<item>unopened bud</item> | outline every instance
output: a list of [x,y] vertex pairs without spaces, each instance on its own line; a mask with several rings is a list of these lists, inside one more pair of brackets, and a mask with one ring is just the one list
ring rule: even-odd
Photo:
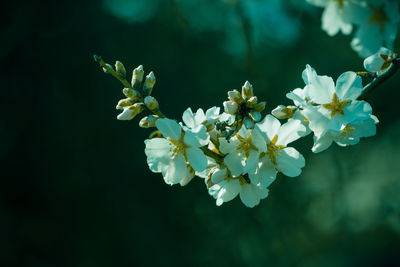
[[247,100],[249,98],[253,96],[253,86],[247,81],[246,81],[242,88],[242,95],[243,99]]
[[156,122],[159,118],[159,117],[152,115],[150,115],[145,117],[140,120],[139,125],[140,127],[145,128],[156,127]]
[[159,106],[158,102],[154,97],[150,96],[146,96],[144,100],[144,103],[148,109],[152,111],[157,110],[158,110]]
[[224,101],[223,103],[224,109],[226,113],[234,115],[238,112],[239,108],[239,105],[237,103],[230,101]]
[[155,84],[156,80],[154,73],[152,71],[146,76],[144,85],[143,90],[144,91],[146,95],[150,95]]
[[126,74],[126,70],[123,64],[121,63],[123,62],[117,61],[116,61],[115,65],[116,71],[120,76],[125,78]]
[[137,100],[141,98],[141,96],[140,92],[134,89],[130,88],[124,88],[123,91],[123,93],[125,96],[134,100]]
[[246,128],[249,129],[253,129],[254,127],[254,122],[251,118],[247,117],[243,120],[245,121],[243,122]]
[[261,102],[256,105],[255,105],[254,109],[259,112],[261,112],[265,109],[266,105],[266,102],[264,101],[262,102]]
[[[107,69],[107,68],[103,67],[104,74],[105,73],[107,73],[108,75],[109,71]],[[108,68],[112,69],[113,69],[111,65],[107,63],[105,64]]]
[[143,67],[144,66],[140,65],[138,67],[133,70],[132,78],[131,83],[132,87],[136,87],[143,81],[144,71]]
[[116,107],[117,110],[121,110],[125,108],[126,107],[133,105],[135,103],[133,99],[128,98],[126,99],[121,99],[118,103]]
[[256,122],[260,121],[261,119],[261,113],[260,113],[256,111],[251,111],[253,112],[249,112],[251,113],[249,114],[252,119]]
[[273,110],[272,110],[271,114],[277,118],[280,119],[285,119],[293,117],[294,114],[296,110],[296,107],[294,106],[287,106],[287,107],[283,105],[280,105]]
[[256,105],[258,100],[256,96],[253,96],[251,97],[247,100],[246,105],[249,108],[254,108]]
[[228,91],[228,97],[230,101],[235,102],[239,104],[242,102],[243,102],[242,96],[241,96],[240,92],[236,91],[238,90],[234,90],[232,91]]

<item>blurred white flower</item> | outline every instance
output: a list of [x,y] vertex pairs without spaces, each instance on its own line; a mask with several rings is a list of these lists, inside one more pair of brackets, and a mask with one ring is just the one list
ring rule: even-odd
[[381,47],[376,53],[368,57],[364,60],[364,68],[368,71],[380,75],[390,68],[389,67],[392,65],[392,60],[394,59],[395,55],[392,51],[384,47]]
[[336,35],[340,31],[346,35],[350,34],[353,28],[352,23],[352,18],[355,13],[359,12],[360,6],[357,2],[350,0],[307,0],[307,2],[317,6],[325,8],[322,15],[322,28],[328,35],[332,36]]
[[358,25],[358,28],[351,43],[352,48],[362,57],[368,57],[377,51],[380,47],[384,46],[390,49],[393,49],[393,45],[396,37],[400,20],[399,5],[398,1],[390,0],[370,0],[365,2],[364,7],[360,11],[356,13],[353,19],[354,23]]
[[187,183],[193,173],[192,168],[196,171],[201,172],[207,167],[207,159],[200,147],[208,145],[209,139],[205,126],[201,125],[194,130],[189,130],[183,131],[182,127],[174,120],[164,118],[156,120],[156,126],[163,136],[165,138],[156,138],[145,140],[146,147],[145,150],[149,167],[151,171],[161,173],[163,174],[165,182],[171,185],[179,183]]

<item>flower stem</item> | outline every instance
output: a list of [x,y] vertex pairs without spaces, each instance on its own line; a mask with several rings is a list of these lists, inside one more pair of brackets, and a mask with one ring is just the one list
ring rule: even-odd
[[372,91],[373,91],[384,82],[396,73],[397,71],[400,67],[400,58],[398,57],[394,59],[393,58],[392,65],[386,72],[379,76],[375,78],[369,83],[365,86],[364,87],[363,93],[359,96],[358,100],[365,100]]
[[216,162],[221,164],[222,162],[223,164],[224,157],[210,150],[206,147],[201,147],[202,152],[203,151],[205,155],[210,157],[216,160]]
[[107,72],[108,73],[109,73],[120,81],[124,86],[128,88],[132,88],[131,84],[124,78],[123,78],[107,64],[106,64],[100,56],[94,55],[94,59],[98,64],[99,62],[100,67],[104,68]]

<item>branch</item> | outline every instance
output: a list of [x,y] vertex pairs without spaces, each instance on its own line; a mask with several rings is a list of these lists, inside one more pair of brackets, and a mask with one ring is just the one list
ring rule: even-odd
[[384,73],[381,75],[375,78],[369,83],[365,86],[364,87],[363,93],[359,96],[358,100],[365,100],[372,91],[373,91],[384,82],[396,73],[397,71],[400,67],[400,58],[394,58],[392,62],[392,66]]

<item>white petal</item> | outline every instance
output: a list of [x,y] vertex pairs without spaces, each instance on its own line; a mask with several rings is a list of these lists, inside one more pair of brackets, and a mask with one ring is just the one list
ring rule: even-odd
[[209,142],[209,134],[208,134],[205,126],[204,125],[200,125],[193,129],[187,130],[185,133],[184,139],[184,143],[191,147],[199,147],[207,145]]
[[202,108],[198,109],[195,115],[195,119],[196,125],[198,125],[202,123],[206,120],[206,117],[203,110],[201,109]]
[[287,148],[282,149],[280,154],[277,158],[277,162],[279,170],[280,171],[287,176],[291,177],[295,177],[301,174],[301,168],[305,166],[305,160],[303,156],[295,149],[291,147],[289,147]]
[[281,125],[279,121],[274,116],[270,115],[266,115],[263,121],[260,122],[256,124],[256,128],[266,137],[268,138],[268,141],[272,140],[274,137],[278,132],[279,128]]
[[309,78],[308,83],[305,87],[304,89],[305,91],[305,95],[314,102],[318,104],[321,104],[330,103],[334,92],[335,92],[335,88],[333,79],[331,77],[325,76],[314,75],[310,77]]
[[247,207],[251,208],[259,204],[260,200],[266,198],[268,195],[269,190],[267,189],[262,189],[252,184],[244,184],[241,188],[240,194],[240,198],[243,203]]
[[211,181],[216,184],[219,183],[224,180],[227,176],[227,169],[225,168],[223,169],[218,169],[215,171],[214,172],[211,177]]
[[276,176],[276,171],[275,167],[269,159],[265,159],[257,170],[256,172],[250,173],[249,172],[249,177],[251,181],[252,184],[258,185],[262,187],[262,188],[266,188],[275,180]]
[[171,185],[179,183],[179,182],[187,176],[190,171],[183,157],[174,157],[170,162],[163,170],[163,173],[164,179],[166,183]]
[[189,171],[188,173],[187,171],[187,175],[178,183],[182,186],[186,186],[195,176],[195,173],[193,171]]
[[221,203],[227,202],[233,199],[237,196],[240,191],[240,184],[238,179],[235,179],[228,182],[222,187],[218,193],[217,200],[217,205],[219,206],[223,204]]
[[319,136],[325,132],[330,121],[330,119],[325,116],[315,108],[308,108],[304,110],[304,114],[307,119],[309,120],[309,128],[313,131],[316,136]]
[[290,143],[298,139],[304,135],[306,131],[306,127],[298,120],[291,120],[282,125],[278,131],[278,137],[277,144],[280,145],[286,146]]
[[239,142],[235,136],[228,141],[224,138],[219,138],[220,145],[219,148],[220,152],[224,153],[225,154],[232,153],[236,153],[236,149],[239,143]]
[[205,115],[207,120],[210,119],[217,119],[219,115],[220,111],[220,108],[218,107],[213,107],[211,108],[206,111],[206,115]]
[[246,162],[246,164],[243,170],[244,173],[247,173],[254,172],[258,165],[259,159],[259,152],[254,150],[251,150],[248,158]]
[[318,138],[315,135],[314,138],[314,144],[312,150],[312,152],[317,153],[321,152],[329,148],[332,143],[333,139],[332,135],[330,133],[326,133],[326,134]]
[[328,35],[332,36],[336,35],[339,31],[340,27],[342,23],[340,16],[338,13],[339,12],[337,3],[333,1],[330,1],[325,8],[323,13],[322,16],[322,28]]
[[145,140],[145,146],[146,144],[145,153],[147,157],[147,162],[151,171],[156,172],[161,172],[162,170],[163,165],[168,164],[168,163],[171,159],[170,152],[170,145],[171,145],[166,139],[162,138],[152,138],[154,139],[149,139]]
[[225,155],[224,162],[225,164],[231,172],[231,174],[235,177],[236,177],[242,174],[243,172],[244,158],[239,155],[236,153],[231,153],[226,156]]
[[183,121],[188,127],[193,128],[195,127],[195,122],[194,115],[191,109],[192,108],[189,108],[185,110],[182,117]]
[[188,161],[192,167],[195,171],[200,172],[204,170],[207,166],[207,159],[202,150],[198,148],[192,147],[187,149],[186,148],[186,153]]
[[347,99],[354,100],[358,98],[361,94],[363,89],[361,77],[356,74],[355,72],[349,72],[351,71],[341,74],[337,80],[336,87],[336,93],[339,98],[339,99],[343,100]]
[[161,118],[156,121],[156,125],[158,129],[164,137],[173,139],[174,140],[179,140],[181,136],[182,127],[175,121],[170,119],[165,118]]

